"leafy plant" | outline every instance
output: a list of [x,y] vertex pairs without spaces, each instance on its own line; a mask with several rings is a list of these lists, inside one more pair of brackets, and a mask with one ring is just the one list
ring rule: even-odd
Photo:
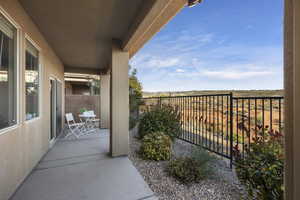
[[167,169],[168,173],[179,181],[185,184],[194,183],[194,182],[198,182],[210,175],[212,172],[211,168],[209,167],[209,163],[214,159],[209,153],[204,150],[200,148],[197,148],[192,150],[191,156],[181,157],[171,161],[170,162]]
[[146,111],[140,120],[139,127],[139,134],[140,138],[142,138],[146,135],[152,133],[158,132],[162,132],[169,136],[172,140],[179,136],[181,128],[180,115],[177,109],[172,107],[173,106],[165,105],[156,105],[158,106],[154,106],[151,110]]
[[129,126],[131,130],[135,126],[138,121],[138,119],[139,105],[141,104],[142,92],[142,86],[138,79],[136,75],[137,74],[137,70],[135,69],[134,68],[129,76],[129,105],[130,113]]
[[130,111],[131,113],[137,111],[138,109],[139,104],[140,106],[142,95],[142,85],[138,79],[137,76],[137,70],[135,69],[134,68],[129,76],[129,93]]
[[87,109],[85,108],[80,108],[79,112],[82,114],[83,113],[87,111]]
[[158,133],[152,133],[147,135],[143,138],[142,143],[140,150],[140,153],[143,159],[152,160],[158,161],[163,160],[169,160],[171,156],[171,145],[172,141],[171,141],[170,137],[161,132],[156,132]]
[[257,136],[253,137],[253,143],[251,143],[249,151],[243,159],[237,145],[235,148],[234,153],[236,161],[236,171],[238,176],[240,180],[247,188],[250,197],[261,200],[279,200],[283,199],[284,188],[283,184],[284,170],[283,136],[280,132],[271,130],[267,131],[268,127],[263,127],[259,125],[257,128],[260,130]]

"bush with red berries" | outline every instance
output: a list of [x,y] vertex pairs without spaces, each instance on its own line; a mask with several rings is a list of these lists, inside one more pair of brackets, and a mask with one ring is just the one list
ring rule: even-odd
[[268,127],[258,126],[259,131],[257,135],[252,138],[253,141],[250,146],[249,150],[243,158],[237,146],[235,148],[234,152],[236,164],[236,171],[238,176],[240,180],[246,187],[250,196],[254,199],[265,200],[276,200],[283,199],[284,189],[283,181],[284,177],[284,159],[283,136],[280,132],[272,130],[268,130]]

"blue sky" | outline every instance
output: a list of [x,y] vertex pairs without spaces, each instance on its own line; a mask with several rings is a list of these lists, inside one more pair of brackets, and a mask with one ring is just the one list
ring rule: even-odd
[[143,85],[144,91],[180,91],[189,90],[256,89],[283,89],[283,0],[206,0],[202,3],[192,8],[185,8],[168,24],[145,45],[130,61],[131,66],[138,70],[138,77],[141,81]]

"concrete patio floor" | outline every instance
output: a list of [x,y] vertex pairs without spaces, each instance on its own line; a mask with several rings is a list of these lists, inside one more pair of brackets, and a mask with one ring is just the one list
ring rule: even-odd
[[109,142],[109,135],[108,130],[101,130],[96,133],[85,136],[79,139],[59,139],[51,150],[44,157],[12,197],[11,200],[150,200],[157,199],[152,192],[139,173],[127,157],[112,158],[108,156]]

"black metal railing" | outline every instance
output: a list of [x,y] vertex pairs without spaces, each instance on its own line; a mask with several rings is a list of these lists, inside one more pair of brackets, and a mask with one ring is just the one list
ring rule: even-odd
[[233,97],[233,146],[235,149],[239,149],[239,151],[243,157],[250,148],[252,143],[258,135],[265,135],[271,132],[282,132],[284,124],[283,123],[283,109],[284,97]]
[[266,130],[273,131],[282,131],[283,127],[283,97],[235,97],[231,94],[216,94],[208,95],[186,96],[152,97],[143,99],[144,104],[140,107],[142,111],[149,110],[152,106],[163,105],[168,105],[177,109],[180,114],[182,127],[179,139],[202,147],[221,156],[225,157],[233,161],[233,148],[239,148],[243,157],[251,145],[252,138],[256,136],[261,126]]

